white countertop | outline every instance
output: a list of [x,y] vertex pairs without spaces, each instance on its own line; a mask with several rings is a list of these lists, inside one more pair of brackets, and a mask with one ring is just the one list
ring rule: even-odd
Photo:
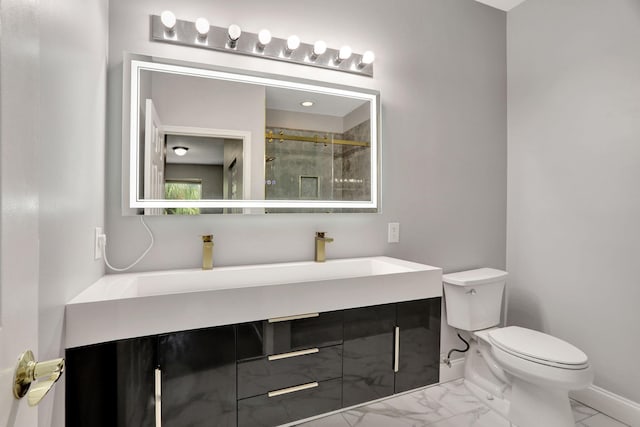
[[209,271],[195,269],[107,275],[101,278],[66,305],[66,347],[70,348],[103,342],[184,330],[232,324],[307,313],[320,312],[442,296],[442,272],[440,268],[387,257],[369,257],[331,260],[324,263],[302,262],[215,268]]

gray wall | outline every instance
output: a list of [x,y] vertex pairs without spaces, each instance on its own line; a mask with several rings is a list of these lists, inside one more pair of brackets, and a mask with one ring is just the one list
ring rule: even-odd
[[[127,265],[146,248],[147,237],[137,218],[120,216],[121,160],[122,52],[126,51],[299,77],[380,90],[382,103],[382,212],[378,214],[291,214],[260,216],[159,217],[146,219],[156,235],[156,245],[136,269],[143,270],[197,267],[201,261],[201,234],[214,234],[216,242],[215,265],[230,265],[313,259],[313,232],[325,231],[336,240],[327,247],[329,258],[386,254],[438,266],[450,271],[482,266],[505,268],[506,174],[506,14],[471,0],[405,0],[398,2],[365,0],[300,2],[296,0],[227,2],[219,0],[189,0],[178,2],[167,0],[111,0],[110,7],[108,104],[107,225],[110,258],[114,265]],[[257,32],[266,25],[277,38],[295,33],[308,42],[323,38],[333,48],[348,42],[357,53],[373,48],[377,56],[374,79],[332,71],[149,41],[149,14],[157,14],[166,9],[172,9],[180,19],[195,20],[201,14],[220,27],[238,22],[246,31]],[[387,222],[401,222],[401,244],[386,244]]]
[[511,322],[545,331],[575,344],[587,353],[596,371],[595,385],[640,403],[640,371],[636,367],[640,348],[638,336],[640,289],[637,267],[640,250],[640,60],[640,3],[636,0],[529,0],[508,14],[509,131],[508,160],[508,246],[507,267],[511,274],[509,316]]

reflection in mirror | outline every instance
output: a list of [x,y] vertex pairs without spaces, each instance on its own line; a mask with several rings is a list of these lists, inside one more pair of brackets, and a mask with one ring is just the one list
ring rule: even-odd
[[304,82],[283,80],[151,62],[131,60],[130,141],[130,190],[129,208],[141,208],[145,215],[225,213],[247,213],[377,211],[378,94],[374,92],[321,86]]
[[[313,94],[289,89],[275,88],[266,88],[266,118],[265,197],[269,200],[340,200],[365,201],[370,199],[370,176],[371,170],[369,102],[350,98]],[[292,212],[286,208],[270,208],[266,212]]]
[[[242,179],[242,140],[237,139],[168,134],[165,138],[165,149],[166,156],[164,178],[164,194],[162,198],[169,200],[197,200],[208,199],[241,200],[243,196]],[[183,214],[188,215],[212,213],[224,213],[223,208],[183,208],[164,208],[164,214]]]

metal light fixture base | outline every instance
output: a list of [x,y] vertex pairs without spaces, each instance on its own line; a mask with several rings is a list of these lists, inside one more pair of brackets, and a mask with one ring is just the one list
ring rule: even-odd
[[258,49],[258,35],[254,33],[242,32],[234,47],[230,47],[227,28],[211,26],[207,37],[203,39],[196,30],[194,22],[178,20],[171,32],[167,31],[161,21],[160,16],[151,15],[151,40],[158,42],[168,43],[245,55],[339,71],[373,78],[373,63],[362,67],[362,55],[354,53],[349,58],[337,63],[333,60],[339,55],[339,50],[328,48],[323,54],[315,56],[313,52],[313,44],[301,43],[299,47],[291,52],[287,50],[287,40],[274,37],[263,49]]

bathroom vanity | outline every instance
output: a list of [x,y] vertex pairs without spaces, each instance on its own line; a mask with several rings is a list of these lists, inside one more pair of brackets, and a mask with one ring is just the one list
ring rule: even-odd
[[[309,262],[223,268],[209,272],[185,271],[105,276],[67,305],[67,407],[66,426],[205,426],[277,426],[438,382],[441,296],[441,269],[385,257],[329,261],[322,265]],[[127,311],[138,306],[141,312]],[[171,308],[167,299],[176,301]],[[122,326],[130,322],[131,330]]]

